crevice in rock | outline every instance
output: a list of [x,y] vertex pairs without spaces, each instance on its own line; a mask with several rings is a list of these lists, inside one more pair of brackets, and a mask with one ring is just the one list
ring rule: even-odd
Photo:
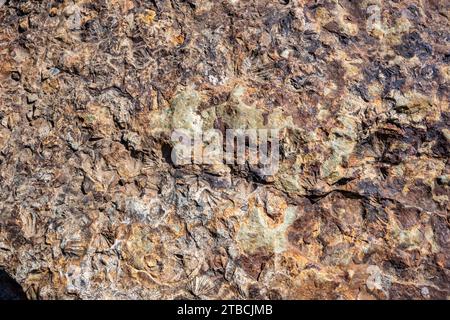
[[5,271],[1,269],[0,270],[0,300],[26,300],[27,298],[21,286]]

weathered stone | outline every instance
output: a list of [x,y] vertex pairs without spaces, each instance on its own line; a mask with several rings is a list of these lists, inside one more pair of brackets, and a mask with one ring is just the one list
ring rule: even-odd
[[[119,0],[45,1],[0,1],[0,299],[140,299],[448,299],[450,295],[450,163],[450,54],[450,8],[447,1],[248,0],[156,1]],[[279,170],[266,176],[258,164],[221,161],[174,163],[172,133],[177,128],[199,135],[213,129],[224,135],[227,129],[279,129]],[[205,157],[215,154],[203,144],[193,149]]]

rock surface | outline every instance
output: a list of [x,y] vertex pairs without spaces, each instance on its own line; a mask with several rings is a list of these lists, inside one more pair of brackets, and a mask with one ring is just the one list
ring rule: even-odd
[[[449,299],[450,295],[450,229],[449,225],[450,137],[449,84],[450,78],[450,3],[445,0],[364,1],[334,0],[182,0],[14,1],[0,1],[0,266],[21,285],[28,299]],[[235,128],[280,128],[280,170],[271,177],[261,177],[248,165],[175,165],[170,159],[172,130],[181,127],[196,130]]]

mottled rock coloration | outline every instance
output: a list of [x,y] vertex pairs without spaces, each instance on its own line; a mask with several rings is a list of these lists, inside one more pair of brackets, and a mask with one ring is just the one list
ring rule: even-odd
[[[448,299],[450,295],[450,163],[450,115],[449,104],[450,64],[450,2],[446,0],[419,1],[345,0],[122,0],[24,1],[0,1],[0,268],[12,289],[11,276],[23,289],[6,297],[37,299]],[[175,164],[172,158],[172,130],[181,128],[195,132],[232,129],[279,129],[279,170],[267,177],[250,164]]]

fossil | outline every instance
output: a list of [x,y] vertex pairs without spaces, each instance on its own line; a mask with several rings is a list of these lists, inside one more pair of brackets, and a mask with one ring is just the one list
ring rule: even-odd
[[[0,1],[0,298],[61,299],[449,299],[450,295],[450,189],[450,112],[449,108],[450,62],[450,1],[246,0],[159,1],[120,0]],[[270,150],[278,155],[277,170],[266,173],[263,164],[249,161],[202,161],[210,156],[211,137],[204,137],[191,153],[201,153],[203,160],[177,164],[172,156],[176,147],[172,132],[183,129],[193,134],[213,132],[226,136],[227,130],[277,130],[279,144],[270,143]],[[244,157],[249,155],[251,142],[244,138]],[[227,144],[218,139],[219,150]]]

